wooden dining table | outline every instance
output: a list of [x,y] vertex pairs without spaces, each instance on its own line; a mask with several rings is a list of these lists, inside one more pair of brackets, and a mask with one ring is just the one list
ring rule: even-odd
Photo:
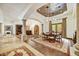
[[51,33],[47,32],[47,33],[42,34],[46,37],[47,40],[54,41],[55,43],[57,36],[61,36],[60,35],[59,33]]

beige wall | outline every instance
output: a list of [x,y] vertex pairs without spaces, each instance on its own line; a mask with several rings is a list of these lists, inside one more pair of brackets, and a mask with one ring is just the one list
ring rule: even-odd
[[62,14],[61,14],[51,17],[52,21],[52,23],[61,23],[62,22],[62,18],[66,18],[67,16],[67,21],[66,19],[67,23],[66,21],[67,26],[66,24],[67,27],[66,28],[67,37],[69,38],[73,38],[73,35],[76,30],[76,4],[70,3],[71,4],[67,4],[67,11]]
[[43,33],[42,32],[42,24],[39,22],[33,19],[27,19],[26,24],[26,26],[29,26],[29,29],[32,30],[33,35],[34,33],[34,26],[37,25],[39,26],[39,34]]
[[66,25],[67,23],[66,27],[67,25],[66,31],[68,39],[69,38],[73,38],[73,35],[76,29],[76,4],[72,3],[68,3],[70,4],[67,4],[67,11],[62,14],[50,17],[51,18],[47,17],[45,17],[38,13],[36,11],[32,13],[30,17],[34,18],[40,21],[44,24],[43,28],[44,32],[48,32],[49,30],[49,20],[50,18],[52,20],[52,23],[58,23],[62,22],[62,18],[63,18],[67,17],[67,21]]

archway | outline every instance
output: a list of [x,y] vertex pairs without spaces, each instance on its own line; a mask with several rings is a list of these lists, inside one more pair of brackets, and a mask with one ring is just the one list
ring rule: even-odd
[[[27,27],[26,31],[29,31],[30,30],[32,34],[35,34],[40,35],[42,32],[42,24],[38,21],[34,19],[27,19],[26,24],[26,29]],[[37,32],[37,30],[38,30],[38,31]]]
[[39,35],[39,27],[40,26],[36,25],[34,27],[34,35]]

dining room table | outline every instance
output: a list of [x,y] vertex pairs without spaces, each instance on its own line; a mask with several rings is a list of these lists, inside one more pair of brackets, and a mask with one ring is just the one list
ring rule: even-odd
[[44,39],[48,39],[47,40],[55,42],[57,37],[61,36],[60,35],[60,33],[52,32],[47,32],[42,34],[47,38]]

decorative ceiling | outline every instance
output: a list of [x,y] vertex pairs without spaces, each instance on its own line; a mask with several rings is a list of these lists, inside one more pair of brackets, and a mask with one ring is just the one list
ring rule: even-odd
[[49,3],[43,6],[38,9],[37,8],[37,12],[45,16],[45,17],[49,17],[57,15],[62,13],[66,11],[67,11],[67,7],[66,3],[59,3],[53,4]]

